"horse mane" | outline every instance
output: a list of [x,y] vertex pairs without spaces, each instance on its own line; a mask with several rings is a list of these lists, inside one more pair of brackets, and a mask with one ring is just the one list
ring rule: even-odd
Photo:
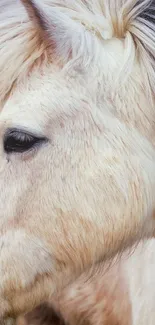
[[40,65],[41,60],[46,60],[46,47],[44,42],[40,38],[35,25],[30,20],[25,9],[20,0],[1,0],[0,3],[0,73],[0,102],[2,106],[4,100],[6,99],[15,83],[21,79],[25,75],[27,75],[35,64]]
[[[78,21],[82,24],[91,32],[97,31],[102,35],[103,29],[102,20],[106,21],[107,30],[107,34],[102,36],[106,38],[114,37],[124,39],[130,34],[132,37],[127,39],[125,46],[126,50],[125,55],[126,59],[121,70],[130,70],[132,58],[135,58],[134,53],[136,53],[136,59],[140,62],[141,68],[144,73],[144,81],[149,88],[154,92],[155,82],[155,0],[64,0],[41,0],[48,5],[57,8],[74,20]],[[28,75],[35,66],[37,68],[48,63],[49,57],[49,50],[47,44],[44,39],[40,34],[36,24],[28,13],[25,7],[26,0],[1,0],[0,3],[0,83],[0,101],[2,104],[9,94],[14,85],[20,81],[23,77]]]

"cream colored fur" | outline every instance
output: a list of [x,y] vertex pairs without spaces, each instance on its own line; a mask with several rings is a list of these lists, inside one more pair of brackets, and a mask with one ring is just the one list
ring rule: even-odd
[[[0,127],[1,136],[0,153],[0,304],[0,317],[17,314],[30,309],[46,299],[50,299],[53,293],[67,284],[93,264],[110,257],[143,238],[150,238],[154,236],[155,230],[154,211],[155,207],[155,152],[154,79],[155,27],[146,14],[148,9],[154,10],[153,2],[146,0],[140,2],[119,0],[65,1],[32,1],[9,1],[0,0],[0,96],[1,104]],[[48,142],[26,153],[6,155],[3,148],[3,140],[7,129],[16,127],[48,138]]]
[[[155,314],[154,308],[155,304],[154,276],[155,268],[155,256],[154,252],[155,240],[150,241],[139,244],[132,254],[128,251],[121,256],[116,257],[111,263],[101,263],[92,268],[89,272],[85,272],[81,277],[70,286],[62,291],[59,296],[54,296],[49,302],[49,306],[53,308],[63,316],[64,324],[73,325],[139,325],[154,324]],[[24,317],[19,317],[17,321],[17,325],[51,325],[47,310],[45,319],[45,312],[42,314],[43,306],[42,309],[36,309]],[[56,321],[53,325],[59,325]]]

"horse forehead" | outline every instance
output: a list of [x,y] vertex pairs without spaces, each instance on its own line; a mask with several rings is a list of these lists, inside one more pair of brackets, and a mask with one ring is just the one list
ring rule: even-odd
[[40,106],[35,104],[35,98],[32,104],[31,102],[31,106],[29,102],[27,103],[25,102],[20,105],[20,101],[18,104],[11,101],[5,106],[0,116],[0,128],[2,129],[6,129],[12,127],[17,127],[28,128],[36,130],[41,131],[44,125],[47,121],[47,114],[39,107]]
[[58,116],[59,110],[62,111],[62,106],[66,107],[66,102],[72,101],[72,97],[65,84],[57,81],[56,84],[53,79],[49,82],[44,83],[43,81],[35,84],[35,82],[30,86],[28,90],[23,89],[21,90],[17,90],[7,102],[2,111],[0,117],[0,123],[2,127],[3,123],[6,127],[12,125],[20,124],[24,126],[28,125],[34,127],[41,127],[47,124],[51,118],[55,118],[54,119]]
[[70,80],[60,72],[60,73],[56,75],[50,74],[39,79],[32,78],[26,86],[20,86],[13,95],[9,98],[0,115],[0,125],[6,127],[17,127],[19,126],[29,128],[43,132],[46,134],[47,128],[52,125],[55,128],[59,127],[60,121],[68,119],[73,115],[73,118],[79,118],[79,114],[84,114],[87,109],[92,105],[91,98],[88,98],[87,94],[84,90],[82,84],[81,86],[75,78],[70,78]]

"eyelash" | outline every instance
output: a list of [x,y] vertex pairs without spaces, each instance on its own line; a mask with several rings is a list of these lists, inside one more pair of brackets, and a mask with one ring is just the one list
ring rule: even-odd
[[32,149],[38,145],[48,140],[44,137],[39,137],[24,131],[20,130],[13,129],[8,131],[7,132],[4,137],[4,150],[7,154],[14,153],[22,153],[28,151]]

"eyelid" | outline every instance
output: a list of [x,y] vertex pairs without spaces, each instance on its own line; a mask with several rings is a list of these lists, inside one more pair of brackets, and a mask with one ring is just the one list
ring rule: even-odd
[[8,128],[4,135],[4,137],[6,137],[14,133],[24,134],[37,139],[37,138],[41,140],[45,140],[48,141],[48,138],[45,136],[41,134],[36,133],[35,131],[31,131],[26,128],[21,128],[16,127],[12,128]]

